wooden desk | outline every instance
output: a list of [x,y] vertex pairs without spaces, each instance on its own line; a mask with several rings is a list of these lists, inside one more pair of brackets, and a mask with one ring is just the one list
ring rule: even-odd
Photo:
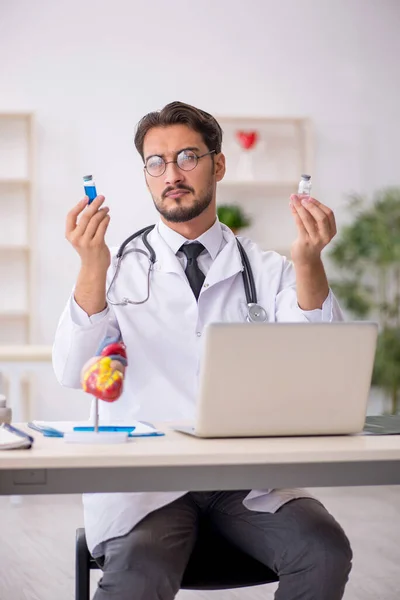
[[400,436],[345,436],[294,438],[267,438],[202,440],[169,430],[169,424],[156,424],[168,434],[163,437],[135,438],[125,444],[104,446],[68,444],[61,438],[46,438],[34,431],[35,443],[32,450],[0,451],[0,494],[49,494],[58,493],[161,491],[231,489],[260,489],[267,488],[377,485],[400,484]]

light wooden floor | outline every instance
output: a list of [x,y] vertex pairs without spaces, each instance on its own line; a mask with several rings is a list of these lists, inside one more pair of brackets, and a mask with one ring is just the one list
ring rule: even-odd
[[[74,600],[74,530],[83,523],[80,496],[69,496],[25,497],[20,500],[0,497],[0,600]],[[351,541],[355,557],[353,571],[345,596],[345,600],[398,600],[400,596],[400,487],[372,487],[313,490],[343,526]],[[222,592],[180,592],[178,600],[272,600],[276,586],[270,586]],[[95,587],[96,575],[93,571],[93,591]]]

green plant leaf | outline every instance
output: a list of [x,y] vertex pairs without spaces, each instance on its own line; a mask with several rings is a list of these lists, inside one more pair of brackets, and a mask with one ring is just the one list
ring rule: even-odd
[[228,205],[226,204],[217,206],[217,212],[218,218],[222,224],[223,223],[232,229],[240,229],[249,226],[251,223],[250,219],[245,214],[241,207],[237,205]]
[[400,402],[400,188],[386,188],[377,191],[369,204],[363,196],[353,194],[349,199],[349,207],[353,215],[353,222],[341,228],[337,240],[328,255],[343,279],[331,284],[333,290],[347,309],[356,317],[363,318],[379,313],[380,327],[372,382],[386,391],[392,399],[392,407],[394,411]]
[[382,388],[391,396],[393,403],[392,410],[396,410],[396,405],[399,399],[400,387],[400,328],[385,328],[379,333],[378,340],[372,380],[373,384]]
[[366,287],[362,288],[358,281],[344,281],[340,282],[332,282],[331,287],[333,291],[342,302],[346,309],[348,310],[356,316],[360,318],[364,318],[368,316],[374,307],[373,301],[370,295],[371,290]]
[[367,203],[358,196],[351,196],[350,208],[357,208],[356,218],[352,224],[343,227],[337,242],[333,247],[329,255],[333,262],[338,266],[346,269],[361,265],[365,267],[371,262],[377,265],[389,265],[400,260],[400,188],[390,188],[377,192],[372,205],[360,210],[361,206]]

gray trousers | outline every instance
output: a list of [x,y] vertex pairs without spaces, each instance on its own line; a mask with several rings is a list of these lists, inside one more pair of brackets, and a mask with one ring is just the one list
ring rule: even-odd
[[179,591],[181,580],[195,542],[198,522],[200,517],[209,519],[213,526],[231,542],[279,574],[279,587],[275,596],[276,600],[338,600],[342,598],[351,567],[352,554],[349,542],[342,529],[319,501],[307,498],[293,500],[284,505],[274,514],[247,510],[241,503],[249,491],[223,492],[192,492],[149,514],[126,535],[105,542],[105,556],[99,561],[104,572],[93,600],[172,600]]

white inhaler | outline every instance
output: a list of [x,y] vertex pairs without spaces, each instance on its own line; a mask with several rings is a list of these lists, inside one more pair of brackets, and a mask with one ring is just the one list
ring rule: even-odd
[[298,188],[298,194],[301,195],[311,196],[311,187],[312,189],[311,175],[306,174],[302,174],[301,177]]

